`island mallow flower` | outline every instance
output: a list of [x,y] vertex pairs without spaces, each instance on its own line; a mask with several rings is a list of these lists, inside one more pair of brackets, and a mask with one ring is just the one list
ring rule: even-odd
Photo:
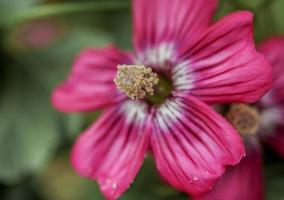
[[165,181],[177,189],[192,195],[199,195],[209,190],[217,179],[223,174],[226,165],[236,165],[245,154],[242,140],[234,127],[205,103],[253,102],[259,99],[269,88],[271,84],[271,68],[264,56],[255,50],[253,39],[253,18],[251,13],[246,11],[236,12],[211,25],[211,21],[217,2],[213,0],[133,0],[134,35],[133,39],[134,49],[133,53],[122,51],[112,46],[101,49],[92,48],[84,50],[77,58],[68,79],[55,90],[52,98],[53,104],[58,110],[69,112],[94,111],[98,109],[105,109],[99,119],[78,138],[72,151],[72,163],[74,167],[81,175],[97,181],[104,196],[108,199],[116,199],[129,187],[139,170],[148,151],[152,153],[159,172]]
[[217,199],[220,200],[237,200],[241,199],[248,200],[259,200],[264,199],[264,189],[262,169],[262,158],[260,142],[261,141],[271,146],[280,156],[284,158],[284,37],[276,37],[266,41],[261,45],[259,50],[266,55],[272,66],[274,77],[274,83],[270,91],[254,105],[243,105],[245,104],[232,105],[229,111],[226,115],[229,121],[234,125],[245,140],[247,156],[237,165],[229,168],[221,179],[217,183],[213,190],[201,197],[194,199],[205,200]]

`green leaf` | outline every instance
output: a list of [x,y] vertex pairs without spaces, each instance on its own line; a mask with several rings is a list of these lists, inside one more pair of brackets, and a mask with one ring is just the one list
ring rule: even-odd
[[44,4],[26,9],[21,10],[18,12],[12,14],[7,20],[1,20],[1,24],[7,28],[12,28],[17,24],[29,21],[58,15],[80,13],[99,11],[115,10],[128,9],[130,5],[129,1],[98,1],[92,2],[85,1],[81,2],[67,2],[51,4]]
[[234,11],[234,7],[230,2],[226,0],[221,0],[223,1],[220,1],[217,12],[215,13],[215,17],[216,21],[223,17],[224,16]]
[[52,160],[49,165],[43,173],[38,177],[36,182],[36,186],[38,186],[38,191],[43,195],[44,199],[61,200],[70,200],[87,199],[91,199],[102,200],[104,199],[98,189],[96,182],[88,180],[79,176],[75,171],[71,168],[69,158],[69,153],[62,153],[64,154],[59,154],[56,158]]
[[15,183],[28,174],[37,173],[42,169],[58,145],[59,135],[57,134],[56,119],[55,113],[49,103],[49,95],[46,89],[43,88],[35,82],[26,74],[17,69],[18,70],[10,70],[9,77],[5,83],[6,87],[4,89],[3,95],[0,101],[0,117],[1,121],[0,128],[0,178],[1,182],[11,183]]
[[[48,89],[51,90],[62,81],[65,80],[78,53],[85,48],[90,47],[94,47],[98,48],[104,46],[109,45],[112,41],[111,37],[105,32],[92,29],[84,27],[78,28],[74,26],[67,30],[64,30],[61,36],[53,42],[51,41],[50,46],[39,48],[31,49],[27,49],[23,51],[12,49],[10,50],[14,57],[21,63],[22,67],[25,67],[35,79]],[[14,38],[10,38],[7,44],[8,48],[10,48],[13,41],[10,41]]]
[[276,162],[278,163],[268,165],[265,169],[265,180],[266,198],[264,199],[271,200],[280,200],[284,199],[284,192],[283,188],[284,184],[284,165],[283,161]]
[[1,0],[0,3],[0,7],[1,17],[0,21],[3,21],[8,18],[15,14],[15,13],[19,12],[24,9],[27,9],[32,6],[36,4],[42,2],[39,0]]
[[266,182],[267,192],[266,200],[283,200],[284,198],[284,193],[283,189],[284,183],[284,175],[281,176],[283,177],[276,177],[272,178]]
[[274,1],[272,5],[272,13],[275,25],[276,25],[278,32],[284,32],[284,22],[283,24],[284,16],[284,1],[282,0],[276,0],[278,1]]
[[[248,0],[250,1],[246,0],[237,0],[240,2],[244,5],[249,8],[254,8],[258,6],[260,6],[260,3],[261,5],[264,1],[268,1],[266,0]],[[267,0],[269,1],[271,0]]]

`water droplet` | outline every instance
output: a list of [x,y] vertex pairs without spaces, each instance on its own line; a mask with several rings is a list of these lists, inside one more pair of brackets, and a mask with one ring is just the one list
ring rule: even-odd
[[205,174],[210,175],[210,172],[208,171],[205,172],[207,173]]
[[117,188],[117,183],[114,182],[112,185],[112,188],[115,189]]
[[199,180],[197,176],[194,176],[193,179],[194,182],[197,182]]
[[214,188],[212,186],[208,189],[212,190]]

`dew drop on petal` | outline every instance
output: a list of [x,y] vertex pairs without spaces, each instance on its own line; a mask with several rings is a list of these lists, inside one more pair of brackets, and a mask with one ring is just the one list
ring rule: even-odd
[[117,183],[113,182],[115,183],[112,183],[112,188],[115,189],[117,188]]
[[117,182],[112,179],[108,178],[106,179],[99,180],[100,186],[101,184],[101,189],[103,190],[107,190],[112,194],[114,194],[117,189],[118,185]]
[[193,179],[194,182],[200,181],[199,180],[197,176],[194,176]]

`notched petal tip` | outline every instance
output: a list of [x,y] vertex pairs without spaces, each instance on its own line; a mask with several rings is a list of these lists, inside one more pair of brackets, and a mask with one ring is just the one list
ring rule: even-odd
[[142,165],[149,146],[149,130],[146,124],[148,121],[146,113],[143,114],[141,102],[136,104],[136,110],[133,104],[129,105],[129,102],[134,102],[129,100],[118,105],[105,110],[105,111],[92,126],[79,136],[72,150],[71,159],[72,166],[80,175],[93,180],[97,180],[101,191],[108,200],[114,200],[120,197],[128,188],[137,174]]
[[238,164],[245,154],[244,144],[240,136],[232,126],[223,118],[207,105],[193,97],[188,95],[175,96],[176,100],[172,103],[167,105],[167,107],[162,107],[163,111],[159,111],[153,121],[153,133],[151,139],[151,145],[157,167],[162,176],[174,187],[180,190],[195,196],[200,195],[210,190],[219,177],[224,173],[227,165],[234,165]]
[[192,62],[188,68],[195,68],[192,71],[192,84],[194,89],[190,91],[191,94],[208,103],[225,103],[238,102],[249,103],[254,102],[261,98],[271,87],[272,77],[272,69],[266,58],[261,54],[256,51],[253,36],[253,14],[247,11],[239,11],[224,17],[209,28],[204,35],[200,35],[200,40],[191,48],[191,54],[187,55],[187,59],[191,59]]

